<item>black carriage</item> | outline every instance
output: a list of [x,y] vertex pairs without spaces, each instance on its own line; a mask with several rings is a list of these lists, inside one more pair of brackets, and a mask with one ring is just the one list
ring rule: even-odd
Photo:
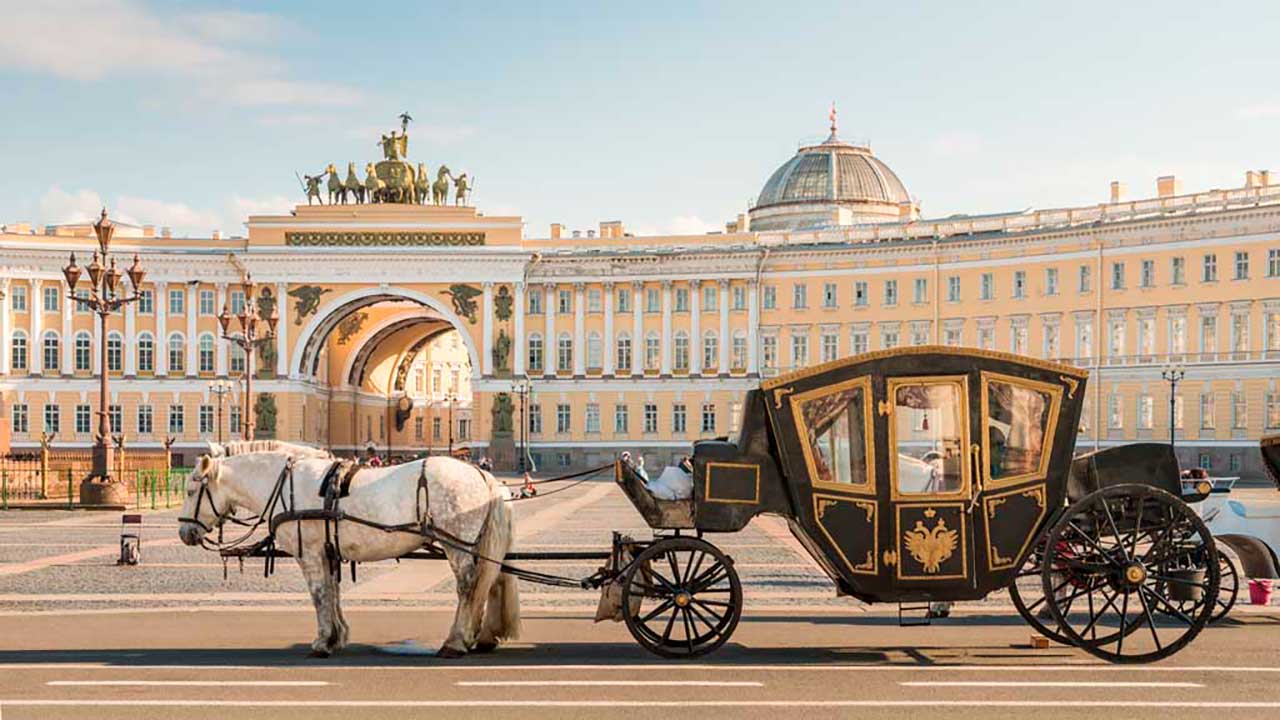
[[1207,528],[1182,499],[1177,461],[1167,444],[1120,445],[1073,458],[1085,395],[1086,371],[1070,366],[996,352],[929,346],[868,353],[767,380],[747,395],[740,437],[695,443],[691,499],[658,500],[632,463],[618,462],[617,480],[657,536],[653,542],[640,544],[635,561],[620,564],[624,621],[640,644],[663,656],[684,657],[707,653],[727,641],[742,612],[742,589],[732,560],[703,537],[705,533],[738,531],[759,513],[785,516],[793,533],[842,593],[868,602],[920,603],[978,599],[1006,587],[1022,616],[1044,635],[1113,662],[1145,662],[1167,657],[1195,637],[1212,615],[1219,582],[1218,556]]

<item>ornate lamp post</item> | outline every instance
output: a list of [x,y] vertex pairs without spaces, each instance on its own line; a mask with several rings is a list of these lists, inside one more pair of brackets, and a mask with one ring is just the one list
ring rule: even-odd
[[1170,384],[1169,403],[1169,438],[1171,446],[1176,446],[1176,427],[1175,420],[1176,398],[1176,389],[1177,385],[1185,376],[1185,371],[1180,365],[1172,364],[1161,371],[1161,378]]
[[[70,302],[81,302],[98,315],[101,328],[100,358],[101,362],[98,417],[98,429],[92,454],[92,470],[81,486],[81,504],[122,504],[128,501],[128,491],[121,480],[113,480],[111,476],[112,454],[112,441],[109,422],[109,372],[107,342],[109,317],[126,304],[138,300],[140,287],[146,275],[135,253],[131,267],[124,273],[117,269],[115,259],[110,256],[110,244],[115,230],[104,207],[99,220],[93,226],[99,248],[88,267],[83,269],[77,265],[74,253],[70,254],[70,263],[62,269],[68,288]],[[87,272],[90,283],[90,296],[86,299],[76,298],[75,289],[83,271]],[[118,292],[124,289],[120,279],[127,273],[133,292],[132,296],[122,297]]]
[[223,444],[223,408],[225,396],[232,392],[234,385],[229,381],[224,379],[214,381],[209,384],[209,391],[217,397],[217,443]]
[[451,458],[453,455],[454,429],[453,422],[453,410],[456,399],[456,390],[450,390],[447,400],[449,405],[448,420],[448,454]]
[[226,304],[218,318],[222,333],[222,338],[231,342],[238,346],[245,352],[246,364],[244,375],[244,384],[242,419],[242,439],[251,442],[254,438],[255,419],[253,408],[252,379],[256,370],[255,349],[258,340],[274,338],[279,317],[274,305],[269,316],[262,319],[257,308],[256,285],[248,273],[241,284],[244,294],[244,305],[239,315],[234,317],[239,321],[240,332],[232,334],[230,329],[233,316]]
[[512,385],[512,392],[519,397],[519,430],[517,434],[519,441],[519,458],[518,469],[521,473],[532,470],[527,463],[527,424],[525,418],[525,410],[527,399],[531,392],[531,382],[527,374],[520,378],[513,380]]

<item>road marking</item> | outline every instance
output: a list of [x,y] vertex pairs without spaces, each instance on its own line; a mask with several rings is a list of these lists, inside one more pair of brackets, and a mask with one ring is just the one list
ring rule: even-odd
[[[907,672],[920,673],[943,672],[1015,672],[1026,673],[1065,672],[1072,673],[1105,671],[1110,674],[1121,673],[1280,673],[1280,667],[1244,666],[1116,666],[1099,661],[1091,664],[1065,665],[861,665],[844,664],[806,665],[679,664],[680,671],[761,672]],[[442,663],[427,665],[326,665],[325,672],[367,671],[383,671],[399,673],[407,671],[467,672],[594,671],[621,671],[625,672],[671,670],[672,664],[512,664],[464,665]],[[93,662],[0,663],[0,670],[32,669],[135,670],[277,670],[281,668],[315,667],[299,662],[269,665],[211,664],[132,664]],[[93,650],[81,654],[94,654]]]
[[751,681],[684,681],[596,680],[551,680],[549,681],[458,681],[453,684],[460,687],[534,687],[551,686],[578,687],[603,687],[607,686],[634,687],[764,687],[764,683]]
[[46,686],[64,687],[87,686],[136,686],[215,687],[228,686],[251,687],[317,687],[331,685],[326,681],[240,681],[184,680],[102,680],[98,681],[86,680],[68,680],[64,681],[47,681]]
[[914,687],[1000,687],[1021,688],[1044,687],[1133,688],[1204,688],[1204,684],[1191,682],[1120,682],[1098,681],[978,681],[904,681],[897,684],[901,686]]
[[1024,700],[756,700],[687,700],[665,701],[609,700],[343,700],[229,700],[211,698],[174,700],[50,699],[0,699],[0,706],[25,707],[73,707],[96,706],[127,707],[238,707],[268,708],[299,707],[412,708],[447,707],[649,707],[672,708],[695,707],[806,707],[829,708],[852,707],[1001,707],[1146,708],[1241,709],[1280,709],[1280,701],[1159,701],[1058,700],[1048,699]]

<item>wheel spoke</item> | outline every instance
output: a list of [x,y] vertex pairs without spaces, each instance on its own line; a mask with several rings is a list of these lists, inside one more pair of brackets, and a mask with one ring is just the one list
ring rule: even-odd
[[710,609],[708,601],[699,600],[695,598],[692,602],[696,605],[700,607],[709,614],[716,619],[717,623],[724,623],[725,617]]
[[1160,641],[1153,617],[1146,599],[1144,595],[1139,591],[1137,594],[1142,606],[1145,618],[1158,651],[1162,651],[1163,647]]
[[662,613],[666,609],[673,605],[673,599],[668,599],[661,603],[652,611],[647,615],[640,619],[640,623],[645,624]]
[[686,641],[690,654],[692,654],[694,650],[694,632],[692,627],[692,623],[690,619],[690,613],[687,607],[682,609],[682,619],[686,637]]
[[1081,539],[1091,546],[1094,550],[1105,558],[1110,555],[1109,551],[1102,549],[1093,538],[1088,535],[1073,522],[1068,521],[1067,525],[1079,535]]
[[1121,656],[1123,655],[1122,649],[1124,640],[1127,634],[1127,611],[1130,593],[1126,590],[1123,597],[1122,606],[1120,617],[1119,635],[1117,641],[1116,655]]
[[682,583],[687,585],[691,577],[694,577],[706,556],[706,552],[699,551],[697,558],[696,563],[691,562],[687,567],[687,570],[683,578]]
[[701,622],[710,630],[713,635],[717,632],[717,626],[709,621],[699,612],[695,606],[691,604],[686,608],[691,612],[692,616],[697,618]]
[[[1119,547],[1122,552],[1126,563],[1132,562],[1132,558],[1124,544],[1122,536],[1115,521],[1110,509],[1109,504],[1104,496],[1100,503]],[[1142,510],[1141,505],[1140,499],[1138,511],[1140,516]]]
[[1194,626],[1194,621],[1180,610],[1180,608],[1174,606],[1159,594],[1145,586],[1141,586],[1140,592],[1144,592],[1151,597],[1152,600],[1165,608],[1168,613],[1181,620],[1189,626]]
[[662,640],[665,645],[668,641],[669,642],[671,634],[678,611],[677,609],[673,608],[662,636]]

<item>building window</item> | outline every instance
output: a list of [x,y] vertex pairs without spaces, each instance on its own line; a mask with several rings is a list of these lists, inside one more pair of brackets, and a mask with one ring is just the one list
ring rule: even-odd
[[821,361],[825,363],[833,361],[838,357],[838,334],[829,332],[821,334]]
[[589,332],[587,343],[587,368],[597,370],[602,367],[603,347],[603,341],[600,333],[596,331]]
[[[92,430],[92,414],[91,407],[87,404],[77,404],[74,410],[74,432],[78,434],[89,434]],[[47,406],[46,407],[46,416],[47,414]]]
[[1111,265],[1111,290],[1121,290],[1125,289],[1125,264],[1122,262],[1113,262]]
[[29,416],[28,405],[24,403],[16,403],[11,406],[11,419],[12,431],[15,433],[25,434],[29,432]]
[[674,340],[674,357],[673,362],[675,371],[687,371],[689,368],[690,357],[689,348],[689,336],[682,330],[675,333]]
[[738,370],[745,369],[747,364],[747,340],[744,332],[740,330],[735,332],[732,342],[731,353],[731,364],[733,369]]
[[529,314],[542,314],[542,291],[535,289],[528,290],[528,299],[527,301]]
[[1093,321],[1090,319],[1078,319],[1076,322],[1076,357],[1087,360],[1093,356]]
[[615,404],[614,409],[614,433],[620,435],[629,433],[629,407],[624,404]]
[[1026,271],[1019,270],[1014,272],[1013,285],[1013,298],[1018,299],[1026,298]]
[[587,313],[602,313],[602,291],[598,288],[592,288],[587,290]]
[[15,312],[26,312],[28,305],[27,299],[28,295],[27,286],[15,285],[10,289],[11,303],[11,309]]
[[24,371],[28,369],[28,343],[26,334],[21,331],[15,331],[11,340],[11,366],[14,371]]
[[214,409],[212,405],[202,404],[198,410],[198,430],[200,434],[207,435],[214,432]]
[[1172,257],[1170,266],[1171,276],[1170,282],[1174,285],[1181,285],[1185,284],[1185,258],[1181,257]]
[[170,289],[169,293],[168,314],[173,315],[183,314],[185,303],[185,291],[181,289]]
[[713,312],[718,310],[718,286],[714,285],[707,285],[702,288],[702,310],[705,312]]
[[1238,430],[1247,428],[1248,414],[1247,398],[1244,392],[1237,391],[1232,393],[1232,428]]
[[107,370],[110,372],[122,372],[123,338],[119,333],[113,331],[108,334],[107,343]]
[[1144,288],[1150,288],[1154,286],[1154,260],[1143,260],[1141,263],[1141,272],[1140,285]]
[[1113,393],[1109,396],[1108,407],[1108,427],[1111,429],[1123,429],[1123,409],[1122,398],[1118,393]]
[[231,344],[229,351],[229,373],[237,375],[241,375],[245,372],[247,360],[247,355],[243,348],[236,344]]
[[572,455],[568,452],[557,452],[556,456],[559,467],[564,468],[569,468],[572,464]]
[[855,329],[851,335],[851,352],[855,355],[866,353],[869,349],[869,334],[867,330],[861,329]]
[[944,330],[944,342],[947,346],[954,347],[961,346],[962,334],[961,328],[955,327],[946,327]]
[[630,290],[626,288],[619,288],[616,293],[617,307],[617,312],[622,313],[631,312],[631,305],[632,295]]
[[42,345],[43,353],[43,370],[46,372],[55,372],[59,370],[60,364],[60,343],[58,334],[54,331],[47,331],[44,336]]
[[1200,403],[1201,429],[1213,429],[1215,426],[1215,396],[1211,393],[1202,393],[1200,396]]
[[763,367],[775,370],[778,366],[778,350],[777,337],[772,335],[768,335],[761,337],[761,359]]
[[660,293],[657,288],[648,288],[646,291],[646,312],[652,314],[661,313],[661,302]]
[[202,316],[214,316],[217,312],[215,306],[215,295],[213,290],[203,289],[199,291],[199,314]]
[[59,304],[61,290],[60,286],[46,286],[42,289],[43,307],[44,312],[49,313],[55,313],[59,311]]
[[658,431],[658,408],[656,403],[646,403],[643,407],[643,432],[647,434],[656,434]]
[[60,408],[54,404],[45,404],[43,414],[44,431],[48,433],[56,433],[60,432]]
[[732,309],[735,311],[741,311],[746,309],[746,293],[745,288],[739,285],[732,286]]
[[980,296],[980,300],[993,300],[995,293],[995,282],[993,273],[984,273],[981,275]]
[[797,283],[793,285],[793,308],[798,309],[805,309],[807,306],[807,285],[802,283]]
[[1249,253],[1246,251],[1236,251],[1234,254],[1234,279],[1239,280],[1247,280],[1249,276]]
[[168,345],[168,371],[178,373],[183,371],[185,367],[185,343],[182,335],[175,333],[169,336]]
[[1080,293],[1086,293],[1091,292],[1091,267],[1087,265],[1080,265],[1078,275],[1078,288]]
[[702,407],[701,428],[701,432],[705,434],[713,434],[716,430],[716,407],[714,403],[704,403]]
[[[151,335],[145,333],[139,336],[137,343],[137,371],[149,373],[154,371],[154,358],[155,354],[154,341]],[[79,358],[79,337],[77,340],[77,358]],[[87,357],[88,352],[86,347],[86,367],[88,362]],[[85,335],[86,346],[88,345],[88,337]]]
[[542,412],[540,403],[534,403],[529,404],[528,430],[530,434],[541,434],[543,425],[542,420]]
[[1173,409],[1173,422],[1175,429],[1181,429],[1185,426],[1183,425],[1184,411],[1184,398],[1180,395],[1174,396]]
[[673,434],[683,434],[687,432],[687,409],[685,404],[681,403],[675,403],[672,408],[672,430]]
[[1242,467],[1242,457],[1240,453],[1231,453],[1229,456],[1229,472],[1236,473],[1240,472]]
[[75,305],[75,312],[78,314],[90,314],[89,301],[90,295],[88,290],[78,290],[74,293],[76,298]]
[[1155,318],[1147,317],[1138,318],[1138,353],[1143,359],[1143,361],[1149,362],[1155,351]]
[[718,369],[719,363],[719,340],[715,331],[708,331],[704,334],[703,345],[703,356],[702,367],[704,370],[711,369]]
[[245,305],[245,293],[241,290],[232,290],[229,294],[229,308],[231,315],[238,316],[243,312]]
[[1201,452],[1198,456],[1198,466],[1202,469],[1208,471],[1212,471],[1212,459],[1210,453]]
[[592,434],[600,432],[600,409],[598,403],[589,403],[586,405],[585,424],[585,432]]
[[184,433],[185,427],[184,406],[179,404],[170,404],[168,411],[168,432],[172,435],[180,435]]
[[556,431],[561,434],[565,434],[571,432],[571,406],[566,403],[558,403],[556,410]]
[[421,442],[425,440],[425,425],[424,418],[419,416],[414,418],[414,437],[416,441]]
[[1108,357],[1114,360],[1118,360],[1125,355],[1126,345],[1125,333],[1126,329],[1126,325],[1124,320],[1120,319],[1110,321],[1108,336]]
[[136,417],[137,433],[144,435],[150,435],[154,430],[154,422],[152,405],[141,405],[137,407]]
[[1266,403],[1265,422],[1268,429],[1280,428],[1280,392],[1272,392],[1266,395]]
[[928,302],[927,294],[928,294],[927,288],[928,282],[926,278],[915,278],[913,285],[913,302],[916,304],[924,304]]
[[896,306],[898,303],[898,288],[896,280],[886,280],[884,284],[884,304],[887,306]]
[[869,294],[868,283],[865,281],[855,281],[854,286],[854,305],[857,307],[866,307],[869,303]]
[[683,287],[675,288],[674,297],[674,312],[689,312],[689,292],[687,288]]
[[837,287],[835,283],[828,282],[823,285],[823,308],[837,308]]
[[1014,354],[1021,355],[1028,355],[1028,326],[1024,323],[1014,323],[1011,327],[1011,350]]
[[210,373],[214,372],[215,366],[215,345],[213,335],[205,334],[200,337],[198,347],[198,370],[202,373]]
[[792,368],[800,368],[805,367],[809,364],[808,341],[808,336],[803,334],[791,334],[791,364]]
[[1186,352],[1186,318],[1181,316],[1169,318],[1169,352],[1172,354],[1182,354]]
[[1234,312],[1231,318],[1231,351],[1237,356],[1232,359],[1246,359],[1249,351],[1249,317],[1248,313]]
[[1203,256],[1202,277],[1202,282],[1217,282],[1217,273],[1216,254],[1206,254]]
[[1154,422],[1154,400],[1152,396],[1147,394],[1139,395],[1138,404],[1138,427],[1141,429],[1152,429]]
[[534,333],[529,336],[528,343],[528,364],[531,371],[541,372],[543,369],[543,357],[544,355],[543,342],[541,335]]
[[1201,352],[1205,359],[1215,359],[1212,357],[1216,352],[1216,316],[1209,315],[1201,317]]
[[1280,248],[1268,249],[1268,269],[1267,276],[1270,278],[1276,278],[1280,277]]
[[1058,324],[1045,324],[1043,331],[1043,340],[1044,344],[1043,351],[1044,357],[1051,360],[1060,358],[1061,349],[1060,328]]
[[232,405],[229,410],[228,419],[228,432],[233,435],[242,433],[242,409],[237,405]]
[[143,290],[138,293],[137,308],[138,313],[144,315],[151,315],[154,311],[154,290]]
[[960,302],[961,298],[961,284],[960,277],[954,275],[948,277],[948,283],[947,300],[950,302]]
[[617,371],[630,371],[632,364],[632,345],[630,336],[625,331],[620,333],[617,338],[615,350],[616,358],[615,362]]
[[776,309],[776,287],[771,285],[767,285],[763,287],[763,296],[762,301],[763,309],[768,310]]
[[897,327],[881,327],[881,347],[884,349],[893,349],[899,345],[899,333]]
[[573,313],[573,295],[570,289],[564,288],[557,291],[557,313],[563,315]]
[[656,371],[660,369],[660,360],[661,350],[659,334],[655,331],[650,331],[645,339],[645,369],[648,371]]

